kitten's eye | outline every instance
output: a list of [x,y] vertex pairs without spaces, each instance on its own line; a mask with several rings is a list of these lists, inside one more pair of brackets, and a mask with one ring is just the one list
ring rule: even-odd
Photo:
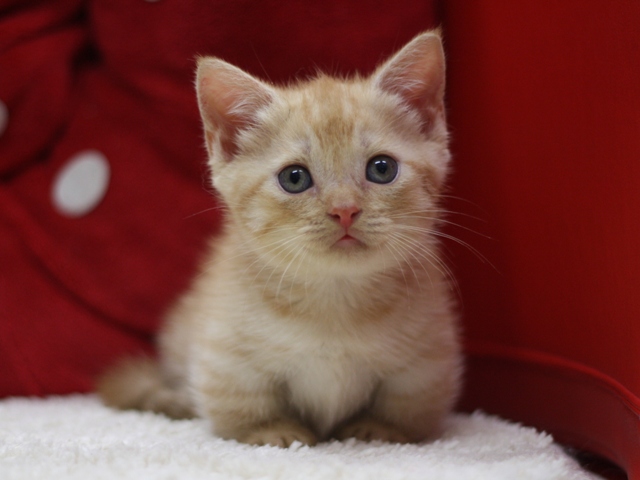
[[398,164],[394,159],[386,155],[378,155],[369,160],[366,169],[366,179],[375,183],[384,184],[392,182],[396,178],[398,171]]
[[310,172],[305,167],[298,165],[293,165],[284,168],[278,175],[278,179],[280,184],[284,190],[290,193],[300,193],[310,188],[313,184],[312,178]]

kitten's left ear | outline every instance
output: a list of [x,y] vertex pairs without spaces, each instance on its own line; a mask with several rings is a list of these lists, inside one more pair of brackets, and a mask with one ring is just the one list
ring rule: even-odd
[[444,115],[445,61],[441,38],[438,29],[420,34],[380,67],[372,76],[373,83],[383,91],[399,95],[405,103],[414,108],[423,118],[425,129],[429,129],[438,115]]

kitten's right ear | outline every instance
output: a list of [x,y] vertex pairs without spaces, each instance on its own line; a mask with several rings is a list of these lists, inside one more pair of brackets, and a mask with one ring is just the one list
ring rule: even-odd
[[232,65],[219,59],[211,57],[203,57],[198,60],[196,80],[196,88],[199,107],[204,126],[206,145],[210,158],[221,155],[223,161],[230,161],[238,150],[238,135],[241,130],[250,126],[256,122],[259,110],[266,106],[273,100],[275,93],[273,88]]

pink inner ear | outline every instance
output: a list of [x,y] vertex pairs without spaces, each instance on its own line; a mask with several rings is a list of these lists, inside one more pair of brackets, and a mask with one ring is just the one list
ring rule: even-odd
[[237,152],[238,148],[237,139],[239,131],[256,122],[258,111],[270,102],[273,97],[273,89],[239,69],[223,61],[212,58],[200,60],[197,76],[197,87],[199,106],[205,129],[205,136],[210,153],[214,142],[219,139],[221,149],[226,161],[230,161]]
[[437,34],[429,32],[418,36],[387,62],[374,74],[375,82],[382,90],[399,95],[408,104],[420,113],[427,129],[433,122],[436,114],[445,112],[443,107],[445,78],[445,69],[444,54],[440,38]]

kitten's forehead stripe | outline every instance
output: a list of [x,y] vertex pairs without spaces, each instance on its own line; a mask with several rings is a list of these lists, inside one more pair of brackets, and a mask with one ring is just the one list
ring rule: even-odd
[[[393,136],[400,138],[412,129],[397,117],[403,116],[396,103],[388,98],[382,102],[380,92],[373,89],[369,83],[360,79],[345,81],[323,76],[301,84],[297,88],[281,92],[286,99],[288,114],[287,122],[282,125],[282,130],[291,130],[290,135],[299,135],[308,148],[305,152],[312,162],[317,163],[316,168],[324,168],[323,176],[331,177],[335,180],[349,176],[360,178],[365,164],[370,156],[381,153],[388,153],[389,147],[384,147],[387,138]],[[364,163],[354,170],[354,162]]]
[[[345,84],[337,82],[327,77],[320,77],[307,85],[301,92],[301,112],[304,116],[299,120],[308,122],[308,127],[313,138],[309,140],[310,145],[317,145],[317,149],[331,166],[334,171],[339,168],[345,157],[349,155],[349,151],[354,138],[356,119],[354,115],[354,100]],[[319,152],[309,152],[317,155]]]

